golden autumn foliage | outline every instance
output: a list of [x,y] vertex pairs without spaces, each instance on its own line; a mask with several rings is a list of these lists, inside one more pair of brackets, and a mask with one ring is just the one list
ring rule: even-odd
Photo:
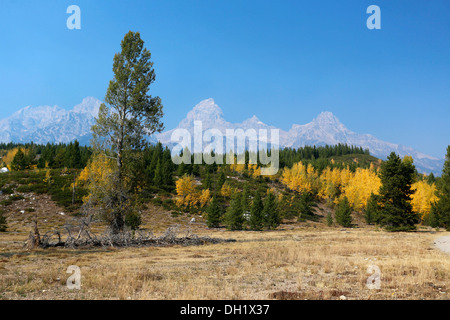
[[46,169],[46,171],[45,178],[43,180],[44,182],[49,184],[50,186],[51,182],[51,173],[50,169]]
[[255,179],[260,177],[261,175],[261,168],[256,164],[248,164],[248,168],[250,176]]
[[362,211],[365,207],[369,198],[372,193],[377,194],[381,185],[381,181],[372,165],[369,169],[357,168],[354,173],[348,168],[339,169],[337,168],[332,169],[329,167],[325,168],[320,175],[314,169],[312,165],[305,165],[301,162],[295,164],[291,169],[286,169],[283,171],[281,181],[291,189],[301,193],[305,192],[308,193],[316,194],[321,198],[330,202],[338,203],[342,198],[347,197],[351,206],[357,211]]
[[378,191],[381,186],[381,180],[373,170],[367,169],[357,168],[355,173],[350,175],[350,179],[342,185],[342,193],[340,198],[347,197],[348,201],[355,211],[362,211],[366,206],[371,194],[378,194]]
[[423,220],[430,212],[432,203],[438,200],[438,198],[436,195],[436,187],[434,183],[431,185],[424,181],[418,181],[412,185],[412,189],[416,192],[412,195],[412,199],[411,203],[413,207],[413,211],[419,213]]
[[317,172],[314,170],[313,166],[309,165],[305,166],[302,162],[295,163],[291,169],[287,168],[282,173],[281,181],[291,189],[301,193],[305,192],[308,193],[317,193],[318,191],[319,181]]
[[10,150],[9,150],[6,155],[2,158],[2,160],[9,170],[11,170],[11,163],[13,160],[19,149],[20,148],[14,148]]
[[220,195],[224,197],[231,197],[231,196],[233,192],[233,188],[226,182],[225,182],[222,187],[220,191]]
[[192,207],[196,206],[203,207],[208,204],[211,199],[211,195],[209,189],[202,190],[198,190],[197,185],[193,176],[189,175],[185,175],[176,181],[177,203],[178,207]]
[[203,189],[201,193],[199,199],[199,203],[201,207],[204,207],[209,204],[209,203],[211,199],[211,194],[209,189]]
[[230,164],[230,170],[234,171],[238,173],[243,173],[245,169],[245,164],[237,164],[235,160],[235,163]]
[[[93,189],[101,188],[110,182],[111,177],[115,170],[115,164],[113,160],[107,157],[103,154],[95,154],[91,159],[86,167],[82,171],[75,181],[75,185],[84,185],[88,187],[88,189]],[[87,202],[93,193],[91,191],[89,195],[83,198],[83,202]]]

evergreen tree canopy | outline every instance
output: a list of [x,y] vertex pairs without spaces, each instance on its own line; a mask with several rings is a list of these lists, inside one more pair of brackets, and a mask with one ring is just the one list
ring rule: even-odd
[[260,231],[264,228],[265,222],[263,210],[264,209],[263,202],[261,198],[260,192],[257,192],[253,200],[253,202],[250,211],[250,215],[249,224],[251,229],[256,231]]
[[441,178],[440,179],[437,185],[437,189],[436,194],[439,199],[436,203],[432,204],[430,215],[431,215],[432,221],[429,222],[435,227],[443,227],[450,231],[450,144],[447,148],[447,151]]
[[378,202],[380,206],[379,217],[380,224],[390,231],[406,231],[415,229],[415,225],[418,221],[417,214],[413,213],[411,202],[411,197],[414,192],[411,187],[414,181],[415,173],[415,168],[412,162],[412,159],[407,157],[402,161],[399,156],[392,152],[385,162],[382,165],[380,175],[382,185],[379,192]]
[[219,227],[221,220],[222,212],[216,196],[213,196],[213,197],[207,209],[207,226],[210,228],[215,228]]
[[351,212],[352,210],[347,197],[343,197],[343,198],[338,204],[335,214],[336,223],[337,223],[342,226],[348,228],[352,227],[352,219]]
[[263,215],[265,219],[265,223],[267,228],[270,229],[275,229],[280,225],[281,221],[281,219],[280,214],[277,207],[277,200],[275,195],[273,192],[269,192],[265,198],[263,203],[264,207],[263,211]]

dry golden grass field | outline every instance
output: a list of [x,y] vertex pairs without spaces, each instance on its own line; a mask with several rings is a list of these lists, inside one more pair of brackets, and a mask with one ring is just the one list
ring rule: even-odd
[[[88,249],[75,249],[55,248],[28,251],[22,247],[30,229],[31,215],[14,212],[20,208],[14,207],[7,214],[10,228],[8,233],[0,233],[0,299],[226,299],[362,299],[450,299],[450,255],[442,252],[434,246],[434,239],[450,233],[422,228],[410,233],[391,233],[372,227],[362,226],[351,229],[328,227],[322,222],[284,223],[275,231],[258,232],[244,231],[233,232],[222,229],[207,229],[200,217],[195,224],[189,224],[191,217],[187,216],[174,217],[160,209],[151,206],[144,214],[145,227],[152,229],[156,235],[163,232],[169,225],[180,224],[180,235],[189,228],[194,234],[222,238],[234,238],[237,242],[185,247],[181,246],[161,247]],[[34,201],[47,201],[47,205],[37,209],[41,233],[63,223],[72,217],[55,213],[61,211],[50,200],[41,198]],[[67,289],[66,282],[69,276],[67,269],[71,264],[81,267],[81,289]],[[373,274],[367,271],[370,265],[380,268],[380,289],[367,288],[367,279]]]

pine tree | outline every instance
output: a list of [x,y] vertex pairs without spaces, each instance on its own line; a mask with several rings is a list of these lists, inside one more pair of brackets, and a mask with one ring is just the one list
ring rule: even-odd
[[244,188],[242,194],[242,207],[244,215],[248,214],[250,210],[250,204],[249,200],[250,197],[249,186],[247,182],[244,186]]
[[208,189],[212,190],[212,182],[210,173],[207,173],[205,178],[203,182],[203,189]]
[[213,196],[213,197],[210,204],[207,209],[207,219],[206,223],[209,228],[215,228],[219,227],[221,220],[222,212],[216,196]]
[[25,155],[21,148],[19,148],[11,163],[11,169],[15,171],[23,170],[27,168],[27,160]]
[[6,216],[5,218],[3,214],[3,210],[0,209],[0,232],[5,232],[7,229],[7,225]]
[[275,194],[271,192],[269,192],[265,198],[263,203],[264,207],[263,211],[263,215],[265,219],[265,224],[268,229],[275,229],[279,226],[281,222],[281,218],[277,207],[277,200]]
[[265,222],[263,210],[264,208],[260,193],[258,192],[257,192],[253,200],[252,207],[251,205],[249,224],[251,229],[256,231],[260,231],[264,228]]
[[92,128],[93,135],[92,144],[97,153],[105,153],[115,158],[114,177],[104,201],[99,201],[95,205],[100,211],[107,212],[112,233],[116,234],[123,231],[126,209],[130,207],[132,187],[129,182],[128,176],[133,169],[140,156],[140,152],[148,146],[148,136],[163,130],[164,124],[160,121],[163,115],[161,99],[156,96],[151,96],[149,92],[151,84],[156,80],[150,51],[144,47],[144,42],[141,38],[139,32],[128,31],[121,43],[121,51],[114,55],[112,71],[114,75],[108,86],[104,101],[100,106],[98,115]]
[[431,172],[429,176],[427,178],[427,183],[431,185],[432,184],[436,182],[436,179],[433,173]]
[[438,212],[436,204],[432,204],[432,206],[429,214],[426,221],[426,224],[434,228],[438,228],[441,227],[441,224],[439,212]]
[[163,184],[166,186],[173,186],[174,184],[173,176],[172,174],[170,161],[164,160],[164,162],[162,170],[163,180]]
[[76,140],[75,140],[73,145],[72,162],[72,168],[80,169],[83,168],[82,161],[82,157],[79,142]]
[[188,171],[184,162],[182,162],[178,165],[176,175],[180,177],[184,176],[187,172]]
[[218,190],[222,188],[222,187],[226,181],[226,176],[224,170],[221,170],[219,176],[217,184],[217,188]]
[[441,177],[437,186],[437,190],[436,194],[439,199],[438,201],[432,204],[430,215],[433,214],[434,224],[437,226],[443,227],[450,231],[450,144],[447,148],[446,158],[443,169]]
[[227,228],[231,230],[242,230],[243,228],[244,219],[243,212],[241,194],[240,192],[237,192],[233,194],[230,206],[229,207],[226,212],[225,217],[225,221],[227,225]]
[[347,197],[343,197],[343,198],[338,204],[335,214],[336,223],[344,227],[349,228],[352,226],[351,208],[348,200]]
[[64,155],[64,166],[68,168],[73,168],[73,163],[74,147],[72,142],[70,142],[70,143],[66,148]]
[[298,205],[299,213],[299,217],[302,216],[313,216],[314,214],[314,204],[313,199],[310,193],[303,192],[300,196],[299,202]]
[[378,210],[377,197],[376,195],[372,193],[367,203],[366,207],[364,211],[364,217],[367,224],[372,224],[378,221]]
[[157,164],[155,170],[153,181],[155,186],[161,187],[163,184],[163,175],[161,166],[161,162],[160,159],[158,159]]
[[200,176],[200,168],[198,164],[193,164],[192,167],[192,174],[197,177]]
[[412,211],[411,197],[414,192],[411,187],[414,181],[415,172],[415,168],[412,162],[412,158],[407,157],[402,161],[393,151],[385,162],[381,166],[380,176],[382,184],[379,191],[380,195],[377,200],[380,206],[379,214],[380,224],[390,231],[407,231],[415,229],[415,225],[418,221],[418,216]]
[[330,211],[327,213],[326,222],[327,220],[327,224],[330,228],[333,224],[333,220],[331,212]]

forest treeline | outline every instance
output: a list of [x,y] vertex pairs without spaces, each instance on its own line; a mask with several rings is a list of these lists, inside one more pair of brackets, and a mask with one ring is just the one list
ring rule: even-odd
[[[19,159],[21,164],[16,170],[30,169],[34,167],[39,168],[73,168],[80,169],[86,166],[93,152],[91,147],[87,146],[81,146],[76,139],[74,142],[67,143],[57,143],[40,144],[28,143],[0,143],[0,157],[4,166],[10,165],[19,149],[24,153],[24,159]],[[312,146],[308,146],[297,148],[285,148],[279,150],[279,161],[280,169],[287,167],[291,167],[296,163],[300,161],[311,163],[316,169],[321,171],[326,167],[330,166],[343,168],[349,165],[352,171],[364,165],[368,167],[368,164],[336,163],[331,162],[331,157],[336,157],[350,155],[370,155],[369,150],[361,147],[353,146],[345,144],[336,144],[338,145]],[[159,157],[164,151],[166,156],[161,161],[165,161],[169,162],[171,158],[170,152],[166,147],[165,151],[161,144],[155,144],[147,147],[142,150],[142,154],[145,159],[146,164],[150,165],[151,161]],[[247,165],[250,159],[249,152],[246,151],[245,160]],[[154,171],[157,164],[155,163],[151,165]],[[153,152],[156,152],[157,156],[153,159]],[[194,163],[194,155],[191,155],[192,159],[191,163]],[[165,166],[175,169],[171,164]],[[226,163],[225,154],[223,163]],[[186,166],[188,172],[191,170]],[[160,164],[164,167],[164,162]],[[191,169],[195,172],[196,168]],[[206,165],[204,161],[202,164]]]
[[[313,208],[318,201],[323,201],[331,207],[338,208],[335,223],[351,226],[351,212],[362,213],[369,224],[378,221],[373,210],[375,196],[379,195],[379,191],[382,185],[381,172],[381,161],[375,158],[368,162],[358,161],[357,155],[361,155],[365,158],[371,157],[368,151],[361,148],[344,145],[309,147],[279,150],[281,167],[277,176],[265,177],[260,174],[261,163],[249,164],[250,153],[246,151],[245,164],[194,164],[195,155],[191,155],[191,164],[174,165],[170,150],[159,143],[154,145],[147,145],[129,165],[128,175],[130,188],[144,200],[163,206],[174,213],[178,212],[203,213],[208,217],[208,225],[212,227],[221,225],[238,230],[247,228],[255,230],[266,228],[275,228],[282,220],[295,218],[299,220],[314,219]],[[100,175],[108,170],[112,162],[108,158],[99,156],[92,158],[93,152],[90,147],[82,147],[76,141],[68,144],[0,144],[2,160],[13,171],[32,169],[77,169],[76,177],[78,190],[85,196],[87,192],[84,185],[93,173]],[[437,193],[442,180],[431,175],[421,175],[413,168],[411,187],[413,191],[410,201],[413,211],[416,215],[416,223],[420,221],[432,225],[439,225],[436,221],[437,212],[432,205],[439,200]],[[340,212],[347,212],[348,218],[340,219]],[[128,219],[136,222],[130,224],[137,227],[139,219]],[[59,178],[45,178],[55,183]],[[266,209],[264,214],[264,201],[271,210]],[[52,193],[59,194],[57,188],[53,188]],[[69,194],[65,198],[68,205],[70,201]],[[81,198],[77,197],[77,203],[82,204]],[[340,162],[334,159],[347,159]]]

